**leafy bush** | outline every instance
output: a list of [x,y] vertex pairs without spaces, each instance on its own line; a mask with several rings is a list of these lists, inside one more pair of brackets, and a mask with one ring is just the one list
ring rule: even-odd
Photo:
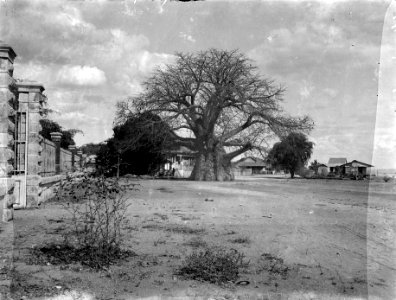
[[386,175],[386,176],[383,177],[384,182],[387,182],[391,180],[392,178]]
[[208,248],[204,250],[195,251],[185,259],[182,266],[178,270],[177,275],[181,275],[183,278],[210,282],[217,284],[223,284],[229,282],[234,282],[238,279],[240,270],[242,268],[246,268],[249,264],[249,262],[245,261],[245,256],[234,249],[228,251],[220,248]]
[[94,268],[100,268],[104,266],[108,266],[113,260],[122,255],[121,245],[122,241],[122,228],[126,221],[125,215],[128,207],[127,200],[127,192],[134,189],[136,185],[125,182],[123,185],[119,180],[106,178],[102,176],[98,177],[93,177],[83,173],[82,177],[68,176],[66,180],[62,182],[57,194],[57,200],[62,202],[65,209],[71,213],[71,223],[68,224],[69,230],[64,234],[65,242],[85,254],[85,263]]

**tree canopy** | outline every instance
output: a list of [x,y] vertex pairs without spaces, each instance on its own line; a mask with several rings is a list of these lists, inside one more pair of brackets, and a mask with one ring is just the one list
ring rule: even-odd
[[51,136],[50,133],[53,132],[58,132],[62,133],[61,143],[61,147],[67,149],[69,145],[75,145],[74,136],[78,133],[82,133],[82,131],[77,129],[71,129],[65,130],[56,122],[52,120],[48,119],[40,119],[40,124],[42,128],[40,132],[40,135],[49,140],[51,140]]
[[145,90],[138,95],[117,103],[116,121],[122,123],[131,116],[144,112],[149,112],[159,115],[162,120],[166,122],[171,130],[171,134],[174,140],[178,145],[187,147],[197,153],[191,179],[198,180],[232,180],[231,159],[249,150],[262,148],[269,137],[275,135],[282,137],[293,131],[308,131],[314,126],[308,117],[294,118],[285,114],[280,105],[283,99],[284,88],[276,84],[271,80],[261,76],[251,60],[237,50],[231,51],[211,49],[195,53],[176,53],[176,62],[157,69],[143,84]]
[[139,175],[155,173],[161,164],[165,162],[166,158],[166,151],[171,150],[173,146],[172,139],[168,126],[156,115],[150,112],[146,112],[141,114],[129,117],[124,123],[113,128],[113,137],[106,142],[101,148],[98,153],[97,162],[109,175],[113,175],[118,171],[121,176],[128,173]]
[[290,172],[291,178],[294,178],[295,171],[297,171],[305,165],[311,156],[313,148],[313,143],[309,141],[305,135],[301,133],[296,132],[292,132],[285,138],[279,142],[274,144],[268,155],[268,158],[273,166],[277,168],[281,168]]

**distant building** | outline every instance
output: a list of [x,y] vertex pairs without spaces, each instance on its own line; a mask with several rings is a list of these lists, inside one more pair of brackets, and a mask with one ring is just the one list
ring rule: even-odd
[[320,163],[321,164],[317,165],[317,174],[322,176],[326,176],[329,172],[328,166],[324,164]]
[[345,169],[344,165],[347,163],[347,159],[345,158],[330,158],[327,165],[328,169],[330,173],[341,174],[345,174]]
[[362,162],[355,160],[352,161],[343,165],[342,167],[344,168],[345,172],[346,175],[363,176],[370,174],[370,170],[369,168],[373,167],[372,165]]
[[355,160],[349,162],[348,163],[346,158],[330,158],[328,163],[327,166],[328,168],[330,173],[333,173],[339,175],[345,175],[364,176],[368,175],[370,172],[369,168],[373,167],[372,165],[362,162]]
[[262,159],[255,157],[246,157],[239,160],[234,163],[233,164],[234,175],[249,175],[267,173],[272,173],[272,168],[269,162],[267,162]]
[[164,175],[167,175],[182,178],[187,178],[191,175],[195,162],[195,158],[196,152],[193,151],[183,146],[182,146],[177,149],[168,151],[167,156],[167,161],[163,167]]

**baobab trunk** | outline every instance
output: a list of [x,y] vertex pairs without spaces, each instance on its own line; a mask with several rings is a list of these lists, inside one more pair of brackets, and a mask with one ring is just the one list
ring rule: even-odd
[[221,149],[216,149],[214,150],[205,152],[205,151],[198,152],[196,156],[195,163],[193,170],[190,177],[191,180],[202,181],[230,181],[234,179],[231,163],[230,159],[226,157],[225,151]]

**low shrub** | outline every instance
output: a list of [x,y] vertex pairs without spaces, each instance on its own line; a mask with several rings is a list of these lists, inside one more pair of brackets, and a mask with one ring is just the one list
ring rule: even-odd
[[175,274],[182,276],[185,279],[190,279],[209,282],[221,285],[229,282],[233,283],[238,279],[241,269],[248,267],[249,262],[245,260],[245,255],[234,249],[228,250],[217,248],[208,248],[198,251],[194,251],[188,256],[186,258],[182,265]]
[[76,177],[68,176],[66,180],[62,182],[57,193],[57,201],[61,202],[63,206],[71,215],[71,220],[66,226],[68,227],[64,234],[64,244],[84,253],[85,264],[95,268],[105,267],[112,263],[118,257],[122,256],[122,252],[121,248],[123,233],[121,229],[126,225],[127,221],[125,215],[128,207],[127,198],[127,193],[131,190],[135,190],[135,184],[131,184],[127,182],[122,183],[118,179],[106,178],[104,176],[94,177],[88,174],[83,174],[82,176]]
[[386,175],[386,176],[383,177],[384,182],[387,182],[391,180],[392,178]]

